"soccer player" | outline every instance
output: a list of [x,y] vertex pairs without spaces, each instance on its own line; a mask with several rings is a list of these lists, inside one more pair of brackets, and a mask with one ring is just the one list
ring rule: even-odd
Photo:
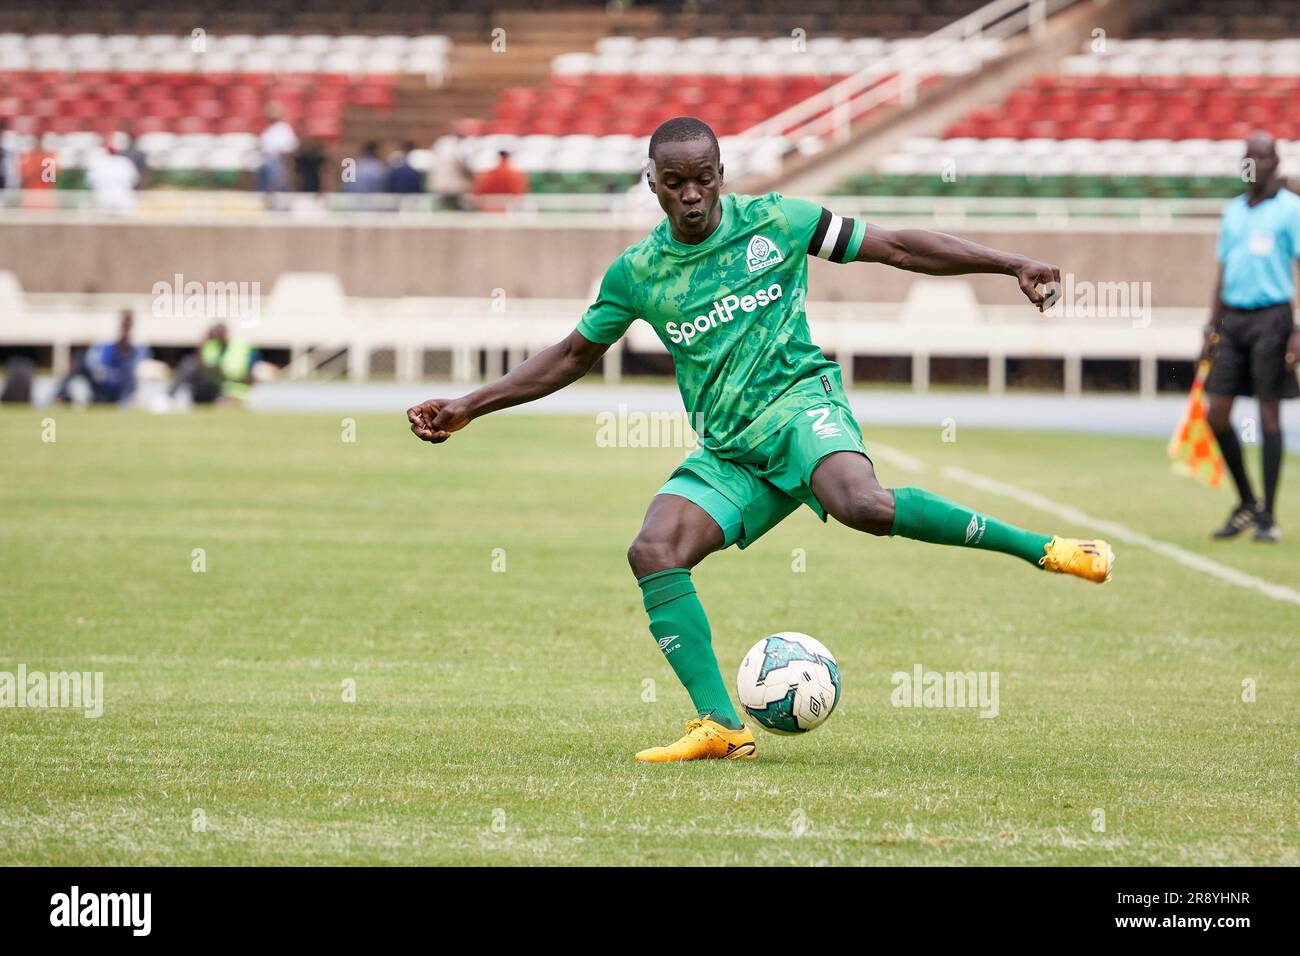
[[841,382],[840,369],[811,342],[804,309],[809,254],[839,262],[878,262],[933,275],[1000,273],[1015,277],[1025,295],[1042,310],[1045,296],[1037,287],[1060,281],[1053,266],[922,229],[889,231],[774,192],[762,196],[722,195],[723,171],[717,139],[707,124],[686,116],[662,123],[650,139],[648,183],[667,216],[647,237],[624,251],[609,268],[595,300],[568,338],[538,353],[501,378],[457,399],[428,401],[407,410],[413,433],[427,442],[441,442],[479,416],[547,395],[581,378],[638,317],[650,323],[672,355],[683,401],[700,429],[700,446],[675,470],[653,499],[627,555],[648,612],[650,630],[698,711],[680,741],[636,753],[636,759],[650,762],[756,756],[756,742],[735,711],[712,649],[709,623],[691,580],[691,569],[708,555],[736,543],[744,549],[803,504],[824,521],[828,515],[857,531],[1012,554],[1037,567],[1102,583],[1109,579],[1114,553],[1104,540],[1080,541],[1026,531],[917,488],[884,489],[877,479]]
[[[1282,187],[1275,141],[1268,133],[1253,133],[1246,143],[1246,168],[1255,170],[1244,193],[1230,202],[1223,212],[1217,252],[1220,270],[1201,358],[1214,357],[1205,388],[1209,398],[1208,419],[1238,491],[1240,501],[1223,526],[1213,533],[1217,539],[1234,538],[1253,525],[1255,541],[1277,542],[1282,536],[1274,514],[1283,453],[1280,400],[1300,396],[1295,367],[1300,357],[1300,332],[1294,324],[1292,301],[1295,290],[1293,262],[1300,254],[1300,196]],[[1258,398],[1263,449],[1263,500],[1256,500],[1245,469],[1241,448],[1229,418],[1236,395]]]

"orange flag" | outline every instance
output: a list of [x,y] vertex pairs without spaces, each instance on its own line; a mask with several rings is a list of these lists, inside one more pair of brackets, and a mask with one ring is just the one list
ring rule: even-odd
[[1211,363],[1204,361],[1198,365],[1196,378],[1192,387],[1185,412],[1170,440],[1168,451],[1175,472],[1203,481],[1215,488],[1220,486],[1225,470],[1225,466],[1215,438],[1208,422],[1205,396],[1205,383]]

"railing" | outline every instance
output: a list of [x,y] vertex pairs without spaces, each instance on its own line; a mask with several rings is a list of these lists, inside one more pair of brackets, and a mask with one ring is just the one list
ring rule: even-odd
[[[126,219],[150,219],[198,215],[313,216],[372,213],[428,216],[449,211],[440,209],[438,198],[430,194],[361,194],[342,192],[320,195],[290,192],[268,194],[235,190],[151,189],[134,192],[129,209],[102,210],[94,193],[84,189],[0,191],[0,213],[37,216],[62,213],[108,215]],[[571,212],[607,213],[631,210],[657,212],[658,206],[647,190],[644,197],[638,194],[579,193],[573,194],[542,193],[508,197],[490,197],[484,202],[485,212],[510,214]]]
[[[156,190],[137,193],[135,210],[128,214],[99,211],[91,193],[79,190],[50,192],[49,204],[34,207],[0,201],[0,222],[97,221],[172,222],[205,219],[217,225],[225,221],[269,225],[301,222],[432,227],[505,223],[515,226],[532,223],[561,224],[584,228],[606,228],[631,224],[651,226],[663,215],[647,191],[644,198],[618,194],[537,194],[515,198],[503,213],[439,211],[433,196],[331,194],[325,197],[285,193],[268,201],[258,193]],[[886,196],[842,196],[805,197],[841,214],[876,219],[911,219],[952,226],[969,220],[1028,219],[1047,224],[1096,219],[1147,226],[1175,225],[1195,220],[1217,220],[1226,200],[1181,198],[1082,198]]]
[[1044,34],[1048,17],[1079,0],[995,0],[926,37],[917,44],[891,52],[876,63],[739,134],[743,137],[784,137],[795,148],[804,140],[847,140],[855,120],[876,107],[891,103],[912,104],[919,81],[926,73],[925,64],[955,53],[968,53],[972,45],[988,39],[1003,40],[1027,31],[1036,38]]
[[890,196],[843,196],[816,197],[811,199],[841,215],[877,219],[921,219],[948,225],[991,219],[1033,220],[1044,225],[1091,220],[1121,221],[1147,227],[1186,225],[1189,220],[1209,221],[1216,225],[1227,200],[1186,198],[1097,198]]
[[[915,390],[928,388],[930,360],[937,357],[976,357],[988,359],[990,391],[1005,389],[1007,357],[1063,359],[1067,395],[1080,392],[1083,359],[1138,360],[1142,395],[1155,395],[1158,360],[1192,360],[1200,346],[1204,308],[1151,308],[1139,318],[1042,316],[1027,305],[980,305],[962,280],[942,280],[900,302],[833,302],[810,299],[807,312],[814,342],[839,360],[850,382],[854,356],[911,356]],[[289,312],[277,312],[273,290],[265,313],[248,327],[231,322],[232,332],[260,348],[290,349],[289,378],[327,374],[359,381],[370,377],[371,355],[391,348],[398,381],[421,379],[425,351],[449,353],[452,380],[467,383],[480,379],[480,359],[490,379],[569,334],[588,303],[586,299],[520,299],[502,313],[490,298],[324,299]],[[56,372],[67,370],[72,344],[106,340],[116,333],[119,310],[132,307],[136,315],[134,341],[148,346],[195,346],[212,320],[203,316],[154,316],[148,295],[37,293],[8,310],[0,338],[5,344],[52,345]],[[663,353],[665,348],[648,325],[639,321],[605,356],[604,377],[609,384],[620,381],[623,352]]]

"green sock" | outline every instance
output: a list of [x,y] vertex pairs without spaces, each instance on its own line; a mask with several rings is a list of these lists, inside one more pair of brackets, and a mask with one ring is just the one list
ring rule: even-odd
[[689,569],[679,568],[656,572],[637,581],[643,592],[644,605],[650,619],[650,629],[678,678],[687,690],[699,716],[709,718],[730,729],[738,729],[743,725],[734,709],[711,645],[711,632],[707,617],[695,591]]
[[976,512],[919,488],[894,488],[895,514],[891,534],[931,543],[969,547],[1011,554],[1037,565],[1051,536],[1025,530]]

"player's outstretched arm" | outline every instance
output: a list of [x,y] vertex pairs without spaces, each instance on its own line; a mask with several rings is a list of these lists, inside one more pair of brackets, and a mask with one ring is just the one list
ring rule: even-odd
[[586,374],[610,346],[590,341],[575,330],[561,341],[532,356],[505,375],[460,398],[454,399],[432,399],[409,408],[407,413],[412,432],[424,441],[440,443],[474,419],[491,412],[521,404],[546,396],[572,383]]
[[[855,261],[884,263],[904,270],[940,276],[986,273],[1006,274],[1016,278],[1023,293],[1041,311],[1053,302],[1060,287],[1060,272],[1057,267],[1016,254],[1001,251],[950,235],[921,229],[886,230],[873,225],[867,227]],[[1053,287],[1046,292],[1038,290],[1040,285]]]

